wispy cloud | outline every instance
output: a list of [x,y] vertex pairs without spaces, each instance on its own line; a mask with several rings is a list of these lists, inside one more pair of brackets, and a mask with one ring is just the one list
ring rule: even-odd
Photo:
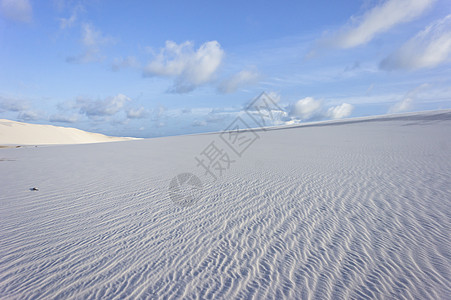
[[224,52],[220,45],[217,41],[212,41],[204,43],[195,51],[193,43],[188,41],[181,44],[177,44],[171,41],[167,41],[165,46],[145,68],[144,72],[144,76],[148,77],[153,76],[163,76],[175,78],[174,87],[169,91],[177,93],[184,93],[192,91],[197,87],[206,83],[210,82],[213,78],[222,62],[224,56]]
[[406,97],[401,101],[390,107],[390,108],[388,111],[388,113],[393,113],[404,112],[410,110],[412,107],[413,102],[412,98]]
[[39,114],[36,112],[29,110],[27,111],[23,111],[19,113],[17,119],[23,121],[34,121],[39,119]]
[[122,94],[118,94],[118,95],[101,100],[93,101],[89,99],[79,98],[77,99],[75,107],[78,107],[80,113],[92,118],[108,116],[111,116],[117,113],[124,107],[125,103],[131,101],[130,98]]
[[24,22],[26,23],[31,22],[33,12],[31,4],[29,0],[0,0],[0,10],[3,16],[8,19],[19,22]]
[[434,0],[387,0],[369,10],[360,16],[352,16],[349,23],[331,37],[322,42],[340,48],[350,48],[365,44],[371,41],[376,35],[386,32],[397,25],[411,21],[420,15],[436,1]]
[[24,101],[17,99],[0,97],[0,112],[3,111],[19,112],[27,110],[29,107]]
[[51,122],[60,123],[74,123],[78,121],[78,116],[76,115],[70,115],[58,114],[54,114],[49,117],[49,121]]
[[101,47],[107,44],[115,42],[112,37],[106,36],[99,30],[98,30],[91,24],[86,23],[82,25],[82,33],[81,42],[85,50],[82,54],[75,56],[71,56],[66,59],[67,62],[76,63],[86,63],[90,62],[99,61],[103,59],[103,58],[100,52]]
[[430,86],[430,85],[426,83],[418,86],[412,90],[408,92],[404,98],[389,108],[388,113],[395,113],[408,111],[412,109],[413,107],[414,101],[419,95],[422,91]]
[[137,60],[134,56],[127,56],[129,57],[121,58],[115,58],[112,64],[112,70],[115,71],[119,71],[120,69],[129,68],[135,68],[139,66],[139,64]]
[[4,112],[8,112],[17,113],[17,120],[24,121],[33,121],[37,120],[41,118],[41,113],[39,113],[31,107],[26,101],[19,98],[8,98],[0,96],[0,113]]
[[380,68],[387,70],[402,69],[411,70],[423,68],[432,68],[449,61],[451,54],[451,14],[431,24],[408,41],[403,46],[383,60],[380,64]]
[[72,28],[78,19],[79,13],[84,11],[84,10],[83,6],[79,5],[77,5],[72,11],[70,17],[66,18],[61,18],[59,19],[60,23],[60,29]]
[[83,44],[87,47],[92,47],[96,48],[107,43],[111,42],[113,40],[109,37],[105,37],[99,30],[95,29],[93,25],[86,23],[82,26],[83,33],[82,34],[82,40]]
[[225,94],[232,93],[238,90],[238,89],[246,87],[253,84],[257,83],[261,76],[258,71],[251,69],[245,69],[224,80],[220,83],[218,87],[218,91]]

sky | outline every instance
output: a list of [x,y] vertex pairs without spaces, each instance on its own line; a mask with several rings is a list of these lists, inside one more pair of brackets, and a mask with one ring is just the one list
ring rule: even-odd
[[0,119],[69,127],[116,136],[155,137],[216,131],[224,130],[237,116],[244,116],[247,105],[263,92],[278,106],[279,112],[268,126],[375,115],[451,108],[451,6],[449,0],[273,1],[152,1],[0,0]]

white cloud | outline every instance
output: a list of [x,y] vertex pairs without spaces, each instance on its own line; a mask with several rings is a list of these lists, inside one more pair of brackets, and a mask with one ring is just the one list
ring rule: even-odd
[[387,31],[399,24],[409,22],[423,13],[426,9],[430,7],[435,0],[387,0],[371,9],[359,17],[352,17],[350,24],[342,29],[330,42],[335,46],[342,48],[350,48],[365,44],[372,40],[377,35]]
[[195,51],[192,43],[187,41],[179,45],[171,41],[167,41],[165,46],[155,58],[146,67],[144,71],[144,76],[160,76],[175,77],[175,82],[172,91],[178,93],[185,93],[191,91],[197,87],[211,81],[222,62],[224,56],[224,52],[220,45],[217,41],[212,41],[204,43]]
[[8,19],[15,21],[22,22],[31,22],[32,18],[32,6],[28,0],[0,0],[0,10],[3,16]]
[[292,107],[290,115],[301,119],[305,121],[317,119],[317,120],[326,119],[338,119],[348,117],[352,112],[354,108],[353,105],[347,103],[343,103],[337,106],[331,107],[326,110],[323,106],[322,101],[313,99],[312,97],[307,97],[297,101]]
[[408,41],[399,49],[381,62],[380,67],[387,70],[400,69],[405,69],[410,70],[424,68],[432,68],[450,60],[451,52],[451,15],[448,16],[433,23],[420,32]]
[[59,19],[60,23],[60,28],[63,29],[69,28],[73,26],[76,22],[78,19],[78,14],[83,11],[84,11],[84,9],[81,5],[77,5],[73,10],[71,16],[68,18],[61,18]]
[[87,47],[98,47],[111,41],[111,38],[107,37],[104,36],[101,32],[102,31],[97,30],[90,24],[83,24],[82,29],[82,40],[83,44]]
[[113,97],[109,97],[103,100],[92,101],[87,99],[83,99],[81,98],[77,99],[76,107],[79,107],[81,114],[84,114],[90,117],[112,116],[118,112],[123,108],[125,103],[131,101],[130,98],[122,94],[119,94]]
[[354,107],[353,106],[353,105],[347,103],[343,103],[343,104],[334,107],[330,107],[327,111],[326,116],[332,119],[339,119],[347,117],[352,113]]
[[132,119],[140,119],[144,118],[148,116],[148,111],[143,107],[142,107],[135,109],[131,108],[127,110],[127,118]]
[[100,55],[100,50],[101,46],[114,42],[114,39],[103,35],[102,32],[96,29],[90,24],[86,23],[82,25],[82,34],[81,41],[85,49],[84,53],[80,54],[80,55],[68,57],[66,60],[67,62],[76,63],[86,63],[90,62],[99,61],[104,58]]
[[134,68],[139,66],[139,64],[136,58],[132,56],[127,56],[129,57],[121,58],[115,58],[112,64],[112,70],[115,71],[119,71],[120,69],[129,68]]
[[406,97],[401,101],[392,106],[389,110],[388,113],[395,113],[407,111],[411,109],[412,107],[412,102],[413,102],[412,98]]
[[218,90],[222,93],[233,93],[239,89],[256,83],[260,77],[260,75],[257,71],[253,70],[242,70],[229,78],[221,82],[219,86],[218,85]]
[[322,105],[321,101],[315,99],[311,97],[307,97],[297,101],[292,108],[291,114],[297,117],[299,117],[306,120],[310,119],[314,117],[321,112]]
[[389,108],[388,113],[395,113],[408,111],[412,109],[414,101],[424,89],[429,87],[430,85],[426,83],[418,86],[412,90],[408,92],[406,96],[400,101]]

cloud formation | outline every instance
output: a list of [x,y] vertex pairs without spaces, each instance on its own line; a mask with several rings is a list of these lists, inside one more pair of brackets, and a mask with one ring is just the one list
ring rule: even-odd
[[19,113],[17,119],[23,121],[34,121],[39,119],[39,114],[33,111],[23,111]]
[[74,123],[78,121],[78,117],[75,115],[69,115],[71,116],[60,114],[54,114],[49,117],[49,121],[51,122],[62,123]]
[[352,112],[354,107],[350,104],[346,103],[341,103],[343,104],[334,107],[330,107],[327,111],[326,116],[332,119],[339,119],[344,118],[350,116]]
[[127,118],[132,119],[141,119],[147,117],[149,113],[144,107],[133,109],[135,108],[131,108],[126,111],[127,115]]
[[408,41],[396,51],[383,60],[380,64],[380,68],[387,70],[401,69],[410,70],[425,68],[432,68],[450,60],[451,52],[451,14],[431,24]]
[[218,91],[225,94],[232,93],[236,91],[241,88],[254,84],[259,80],[260,74],[255,70],[243,70],[222,81],[218,87]]
[[82,29],[82,43],[87,47],[92,47],[96,48],[111,41],[111,38],[105,37],[100,31],[95,29],[91,24],[83,24]]
[[388,113],[393,113],[404,112],[409,110],[412,108],[412,104],[413,102],[412,98],[406,97],[401,101],[390,107],[390,108],[388,111]]
[[32,7],[29,0],[0,0],[0,11],[5,18],[15,21],[19,22],[23,22],[27,23],[32,21]]
[[15,99],[0,97],[0,112],[3,111],[19,112],[24,111],[28,109],[28,105],[26,105],[23,101]]
[[84,9],[81,5],[77,5],[73,10],[71,16],[67,18],[61,18],[59,19],[60,23],[60,29],[64,29],[72,27],[76,22],[78,19],[78,15],[79,13],[84,11]]
[[186,93],[192,91],[197,87],[211,81],[222,62],[224,56],[224,52],[220,45],[217,41],[210,41],[203,44],[195,51],[193,43],[188,41],[181,44],[177,44],[171,41],[167,41],[165,46],[155,58],[145,68],[143,75],[147,77],[154,76],[163,76],[175,78],[174,85],[170,91],[177,93]]
[[418,96],[421,91],[430,86],[430,85],[426,83],[421,85],[420,85],[415,88],[407,93],[407,94],[400,102],[396,103],[392,106],[389,108],[388,113],[396,113],[408,111],[412,109],[414,101]]
[[341,48],[350,48],[365,44],[372,40],[377,35],[387,31],[399,24],[408,22],[414,19],[423,13],[426,9],[430,7],[435,0],[387,0],[371,9],[361,16],[351,18],[350,23],[335,35],[330,42],[335,46]]
[[11,112],[18,113],[16,118],[20,121],[34,121],[40,119],[41,115],[37,112],[32,109],[26,102],[20,99],[10,98],[5,98],[0,96],[0,113],[5,112]]
[[121,58],[123,57],[114,59],[113,63],[112,64],[112,70],[115,71],[119,71],[120,69],[129,68],[134,68],[139,66],[139,64],[137,60],[134,56],[127,56],[129,57]]
[[307,120],[312,118],[319,114],[321,110],[322,106],[322,102],[311,97],[307,97],[297,101],[293,106],[291,111],[291,115]]
[[85,50],[82,54],[75,56],[71,56],[66,59],[67,62],[74,63],[86,63],[90,62],[101,61],[103,58],[100,53],[101,46],[114,42],[114,39],[110,37],[104,36],[102,32],[98,30],[91,24],[86,23],[82,25],[82,33],[81,42]]
[[260,95],[246,103],[244,107],[245,112],[252,118],[256,125],[263,127],[269,126],[280,125],[284,124],[291,119],[281,103],[280,102],[281,97],[278,93],[274,92],[264,92],[260,94]]
[[303,120],[322,119],[339,119],[344,118],[350,116],[354,108],[353,105],[346,103],[342,103],[341,105],[330,107],[326,110],[323,106],[322,101],[313,99],[312,97],[307,97],[297,101],[292,107],[291,116],[297,117]]
[[125,103],[131,101],[130,98],[122,94],[118,94],[118,95],[101,100],[94,101],[86,99],[81,98],[77,99],[76,105],[79,109],[79,112],[91,118],[107,116],[112,116],[118,112],[124,107]]

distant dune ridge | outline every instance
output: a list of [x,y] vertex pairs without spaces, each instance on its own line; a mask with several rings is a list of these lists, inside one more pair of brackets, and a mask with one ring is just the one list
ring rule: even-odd
[[[260,137],[239,158],[219,142],[219,133],[138,140],[125,143],[110,143],[0,150],[0,299],[340,299],[449,299],[451,292],[451,110],[317,123],[256,132]],[[213,140],[235,160],[219,180],[213,182],[197,164],[195,159]],[[197,202],[188,207],[179,207],[172,202],[168,188],[173,177],[184,172],[194,173],[202,182],[202,189],[196,194]]]
[[88,132],[73,128],[60,127],[49,125],[41,125],[18,122],[4,119],[0,119],[0,145],[35,145],[58,144],[75,144],[96,143],[131,140],[134,138],[122,137],[112,137],[101,134]]

